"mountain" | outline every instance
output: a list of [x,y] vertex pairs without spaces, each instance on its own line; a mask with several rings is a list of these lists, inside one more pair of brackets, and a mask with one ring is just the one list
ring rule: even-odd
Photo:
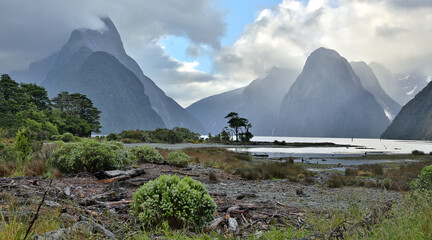
[[378,80],[384,89],[388,94],[391,97],[401,105],[405,105],[409,101],[421,90],[431,81],[431,77],[428,77],[422,74],[418,71],[413,70],[400,73],[394,74],[388,69],[382,65],[373,61],[369,66],[373,71]]
[[123,130],[134,129],[154,129],[158,127],[166,127],[160,117],[152,108],[149,100],[147,96],[143,94],[144,88],[139,79],[113,56],[105,52],[94,52],[85,48],[81,48],[76,54],[72,56],[70,61],[65,62],[68,70],[66,75],[64,69],[56,69],[51,72],[44,82],[49,92],[59,92],[66,89],[70,92],[78,92],[87,95],[101,112],[101,119],[102,133],[119,132]]
[[351,67],[352,67],[356,74],[359,78],[362,86],[374,96],[376,100],[384,110],[387,117],[388,117],[391,122],[401,109],[401,106],[396,102],[389,96],[387,94],[381,86],[379,82],[374,74],[373,70],[364,62],[350,62]]
[[[176,102],[165,94],[151,79],[144,75],[138,64],[129,56],[125,52],[121,38],[115,26],[109,18],[101,18],[106,27],[102,30],[80,29],[74,30],[71,34],[69,41],[62,47],[61,51],[52,55],[45,59],[32,63],[27,71],[10,74],[18,81],[40,83],[48,89],[52,90],[48,92],[51,97],[56,95],[58,91],[65,90],[59,82],[64,82],[60,80],[54,81],[52,75],[67,77],[70,72],[74,72],[76,67],[80,67],[80,63],[83,59],[75,55],[83,49],[87,49],[91,52],[105,52],[114,57],[126,68],[136,76],[143,86],[136,89],[142,90],[141,94],[148,97],[152,109],[160,116],[163,121],[163,126],[170,128],[178,126],[188,128],[193,131],[202,133],[206,131],[200,122],[192,116]],[[72,58],[79,58],[78,62],[71,61]],[[87,89],[77,89],[82,93]],[[118,129],[123,129],[123,126],[117,126]],[[137,125],[136,129],[144,129]],[[99,100],[91,99],[95,102]],[[161,126],[159,123],[155,125]],[[110,95],[106,94],[105,97]]]
[[253,134],[258,136],[268,136],[273,135],[273,132],[279,110],[280,103],[283,97],[288,91],[291,85],[298,74],[296,70],[278,68],[274,68],[269,71],[266,77],[257,79],[251,82],[248,86],[220,94],[208,97],[198,101],[188,107],[187,110],[198,119],[205,124],[205,128],[210,132],[214,134],[220,133],[223,128],[227,125],[227,120],[223,118],[230,112],[237,112],[240,116],[248,119],[253,125],[252,130]]
[[227,126],[227,120],[223,118],[230,112],[239,112],[239,102],[242,101],[242,95],[244,88],[241,88],[211,96],[200,100],[199,100],[185,109],[203,123],[205,128],[209,133],[216,134],[220,133],[225,126]]
[[411,100],[404,106],[388,128],[385,131],[382,135],[383,138],[392,139],[404,139],[409,140],[413,139],[420,140],[431,140],[432,138],[432,83],[430,83],[422,90]]
[[364,89],[360,80],[346,59],[340,56],[336,51],[323,48],[319,48],[312,53],[308,58],[302,72],[290,89],[282,101],[276,132],[280,136],[309,137],[379,137],[380,133],[389,125],[389,121],[384,112],[371,93]]

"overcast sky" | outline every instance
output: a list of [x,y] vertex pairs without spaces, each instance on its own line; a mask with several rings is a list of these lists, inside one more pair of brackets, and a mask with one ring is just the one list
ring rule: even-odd
[[334,49],[350,61],[379,62],[395,72],[416,69],[432,75],[432,1],[428,0],[207,0],[130,0],[126,1],[110,0],[40,0],[36,1],[20,0],[0,0],[0,74],[27,68],[29,63],[47,56],[59,50],[68,39],[71,31],[82,27],[96,29],[103,28],[98,16],[110,16],[120,33],[127,53],[137,61],[146,75],[153,79],[155,83],[184,107],[204,97],[246,85],[257,77],[264,76],[268,70],[275,66],[301,69],[307,57],[312,51],[321,46]]

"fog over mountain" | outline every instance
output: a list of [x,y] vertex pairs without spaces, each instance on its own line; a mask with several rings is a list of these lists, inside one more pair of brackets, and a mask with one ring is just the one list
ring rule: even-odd
[[340,56],[336,51],[323,48],[319,48],[310,55],[307,60],[302,72],[282,101],[278,122],[275,133],[282,136],[313,137],[378,137],[390,123],[382,108],[375,99],[373,95],[364,88],[358,77],[346,59]]
[[227,124],[227,120],[223,118],[230,112],[237,112],[242,117],[249,119],[253,126],[251,130],[256,135],[273,135],[281,101],[283,97],[288,91],[298,74],[298,70],[284,69],[274,67],[269,72],[266,77],[257,79],[252,82],[246,87],[227,92],[209,97],[198,101],[187,108],[190,113],[201,121],[208,132],[215,134],[220,132]]
[[[164,126],[171,128],[176,126],[185,127],[197,132],[203,132],[204,129],[201,123],[192,116],[172,99],[166,95],[161,89],[156,86],[152,80],[145,76],[136,62],[126,54],[119,34],[112,21],[108,18],[101,18],[105,25],[104,29],[98,31],[89,29],[79,29],[73,31],[69,40],[62,48],[60,52],[54,54],[45,59],[32,63],[27,71],[14,73],[11,74],[16,80],[26,82],[32,82],[41,84],[48,89],[48,92],[51,97],[55,96],[59,91],[76,91],[82,93],[88,91],[87,86],[76,87],[68,89],[71,85],[64,83],[65,79],[71,79],[73,74],[78,74],[77,70],[81,67],[80,63],[84,60],[86,56],[82,55],[83,49],[87,49],[88,54],[94,52],[101,51],[105,52],[114,57],[141,82],[141,87],[133,85],[126,86],[135,90],[140,90],[144,98],[148,98],[150,102],[152,111],[155,111],[164,122],[161,124],[156,122],[146,126],[136,124],[135,129],[149,129],[149,126]],[[114,96],[106,93],[97,96],[104,98],[101,101],[105,98]],[[115,91],[115,85],[109,86],[102,89],[106,89],[112,87],[111,91]],[[117,126],[116,131],[125,129],[125,126]],[[100,77],[111,77],[102,72]],[[100,99],[94,99],[89,96],[96,103]],[[148,114],[153,115],[150,112],[144,111],[144,114]],[[128,102],[133,101],[134,97],[131,97]],[[140,108],[135,108],[135,111],[141,111]],[[107,114],[117,114],[114,112],[104,113]],[[131,116],[124,115],[124,119]],[[117,81],[122,81],[121,76]]]
[[420,92],[431,80],[432,78],[423,74],[417,70],[413,70],[400,72],[396,74],[392,73],[391,71],[381,64],[373,62],[368,65],[373,71],[378,80],[382,86],[388,94],[390,96],[402,106],[414,98],[416,94]]
[[376,100],[384,110],[386,115],[391,122],[393,120],[402,107],[389,96],[387,94],[381,86],[379,82],[374,74],[373,70],[364,62],[349,62],[362,84],[362,86],[374,96]]

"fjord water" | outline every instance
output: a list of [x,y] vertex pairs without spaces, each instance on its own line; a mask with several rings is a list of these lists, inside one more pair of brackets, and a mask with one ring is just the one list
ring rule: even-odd
[[267,154],[271,157],[312,157],[363,156],[369,154],[408,154],[415,150],[423,151],[428,155],[432,150],[432,141],[398,140],[379,139],[365,138],[323,138],[301,137],[281,137],[257,136],[252,139],[252,141],[263,142],[273,142],[276,140],[280,142],[284,141],[287,143],[321,143],[325,142],[338,144],[341,145],[351,145],[347,147],[317,147],[313,146],[309,147],[285,147],[281,146],[244,148],[230,148],[233,150],[239,152],[248,152],[252,154]]

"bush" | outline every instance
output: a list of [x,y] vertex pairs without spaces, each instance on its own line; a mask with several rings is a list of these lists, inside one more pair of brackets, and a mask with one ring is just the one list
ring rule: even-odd
[[187,154],[180,150],[170,152],[167,158],[167,162],[172,165],[182,167],[186,167],[190,161],[190,157]]
[[86,141],[75,143],[65,143],[60,145],[53,153],[51,157],[51,161],[52,165],[64,173],[75,173],[84,171],[91,172],[95,172],[105,170],[121,169],[127,164],[131,163],[133,158],[128,149],[126,149],[122,143],[116,142],[111,142],[101,143],[94,140],[86,140]]
[[209,178],[209,181],[212,182],[219,182],[218,178],[215,172],[216,171],[210,170],[208,174]]
[[21,156],[26,156],[30,153],[31,147],[30,149],[30,144],[29,139],[25,135],[24,130],[20,130],[17,134],[15,144],[16,149],[20,152]]
[[74,138],[73,134],[69,133],[64,133],[64,134],[60,136],[61,141],[66,142],[73,142],[75,140],[75,136]]
[[109,141],[116,141],[120,138],[119,137],[118,135],[114,133],[111,133],[105,138]]
[[422,151],[417,150],[413,150],[412,152],[412,156],[413,155],[417,156],[424,155],[426,154]]
[[339,188],[343,186],[345,180],[342,175],[338,174],[334,174],[330,176],[327,181],[327,186],[330,188]]
[[134,152],[138,162],[139,162],[160,163],[164,161],[164,159],[162,155],[153,147],[146,145],[142,146],[139,146],[132,150]]
[[134,201],[131,205],[132,213],[134,215],[147,226],[158,225],[165,221],[173,228],[188,227],[202,228],[213,219],[217,206],[209,194],[204,184],[189,177],[186,177],[181,180],[177,175],[172,176],[162,175],[157,179],[149,182],[140,187],[133,197]]
[[424,168],[423,169],[419,175],[417,180],[411,182],[410,186],[414,189],[427,190],[432,190],[432,165],[431,165]]

